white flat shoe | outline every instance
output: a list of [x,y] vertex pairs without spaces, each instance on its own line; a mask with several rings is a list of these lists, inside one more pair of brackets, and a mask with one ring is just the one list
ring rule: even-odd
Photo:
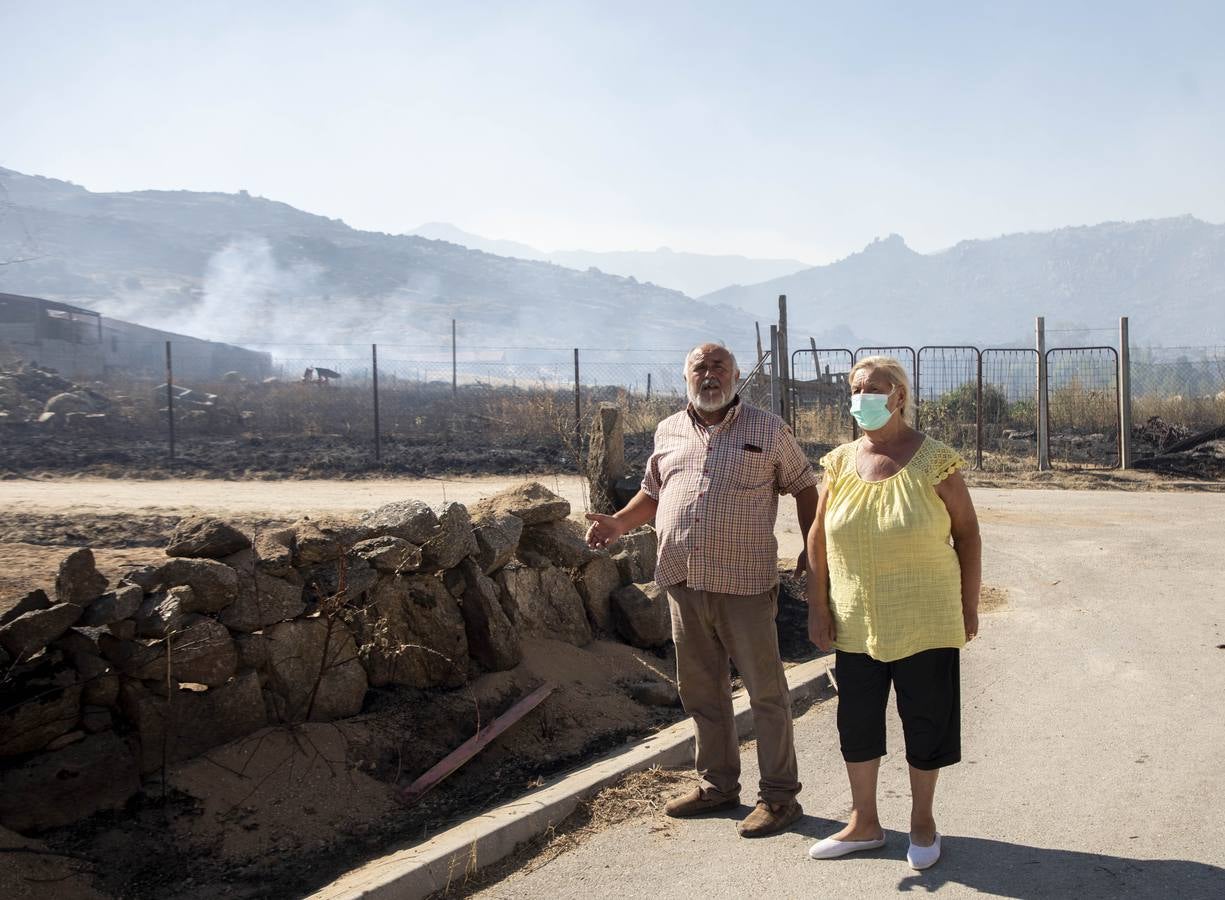
[[849,841],[839,840],[831,837],[820,840],[809,849],[809,856],[813,859],[835,859],[856,852],[877,849],[883,846],[886,841],[884,835],[880,839],[865,841]]
[[939,860],[941,853],[941,838],[938,832],[931,846],[918,846],[911,840],[907,853],[907,860],[912,869],[923,870],[929,868]]

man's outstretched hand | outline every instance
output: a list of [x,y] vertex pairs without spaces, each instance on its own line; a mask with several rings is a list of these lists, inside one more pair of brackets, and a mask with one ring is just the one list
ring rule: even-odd
[[592,548],[606,548],[617,541],[628,530],[623,523],[613,516],[593,513],[588,513],[585,518],[592,523],[586,534],[586,541]]

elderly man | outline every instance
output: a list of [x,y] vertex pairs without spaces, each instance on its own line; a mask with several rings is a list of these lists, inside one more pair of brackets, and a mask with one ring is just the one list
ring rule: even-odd
[[685,359],[688,407],[660,422],[641,491],[615,516],[591,514],[587,542],[596,547],[607,547],[627,532],[655,518],[660,541],[655,579],[668,593],[681,699],[696,727],[696,768],[702,779],[699,787],[668,802],[666,812],[676,818],[738,807],[740,762],[730,688],[729,656],[748,690],[755,726],[761,779],[757,806],[738,826],[743,837],[769,836],[786,828],[802,815],[789,695],[777,643],[777,544],[774,533],[779,493],[794,494],[804,536],[814,520],[817,496],[815,475],[787,426],[777,416],[743,403],[735,392],[739,374],[733,354],[721,344],[707,343],[694,348]]

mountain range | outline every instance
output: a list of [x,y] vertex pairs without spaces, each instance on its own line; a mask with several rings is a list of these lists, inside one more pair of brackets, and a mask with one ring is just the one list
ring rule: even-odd
[[1032,344],[1035,316],[1043,316],[1062,344],[1116,344],[1119,316],[1128,316],[1133,345],[1225,345],[1225,227],[1186,216],[1129,223],[1119,222],[964,241],[942,252],[918,254],[897,234],[878,240],[840,261],[747,287],[728,287],[700,297],[705,302],[733,306],[759,316],[772,315],[780,293],[788,296],[789,317],[802,329],[821,330],[833,323],[846,325],[855,335],[889,344]]
[[[892,234],[837,262],[777,276],[749,286],[731,285],[694,298],[651,282],[649,262],[689,254],[586,254],[599,263],[579,268],[504,254],[542,254],[533,248],[508,242],[484,243],[492,253],[458,243],[483,240],[447,225],[422,226],[436,238],[356,230],[342,222],[253,195],[181,191],[92,192],[70,182],[0,169],[0,290],[62,300],[156,327],[237,343],[448,344],[452,318],[467,344],[502,347],[682,348],[714,335],[743,353],[754,346],[754,320],[765,330],[777,315],[777,297],[787,294],[793,350],[815,340],[819,346],[962,344],[1005,346],[1032,345],[1034,316],[1045,315],[1052,345],[1114,344],[1119,315],[1130,316],[1133,345],[1225,345],[1225,226],[1185,217],[1102,224],[965,241],[940,252],[918,253]],[[607,273],[612,258],[623,258],[625,275]]]
[[570,268],[584,270],[591,268],[607,273],[628,276],[680,291],[694,297],[732,285],[754,284],[794,273],[809,268],[809,264],[793,259],[758,259],[737,255],[717,255],[680,252],[664,247],[651,251],[613,251],[559,250],[548,252],[514,241],[490,239],[464,231],[449,223],[431,222],[413,230],[410,234],[445,241],[499,255],[552,262]]
[[682,293],[621,276],[490,254],[439,240],[356,230],[342,222],[252,195],[180,191],[92,192],[70,182],[0,169],[0,264],[0,291],[33,295],[79,304],[110,316],[200,337],[239,343],[390,344],[449,347],[453,318],[466,345],[509,347],[684,348],[715,335],[743,350],[753,346],[754,321],[741,311],[696,301]]

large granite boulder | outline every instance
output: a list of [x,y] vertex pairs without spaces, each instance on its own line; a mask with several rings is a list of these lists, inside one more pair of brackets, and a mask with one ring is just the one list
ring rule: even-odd
[[136,638],[162,638],[180,628],[188,615],[187,608],[192,605],[194,590],[189,586],[184,585],[146,596],[133,616]]
[[377,534],[364,521],[356,522],[341,518],[325,517],[317,519],[303,518],[292,526],[294,534],[294,565],[307,566],[336,560],[356,544]]
[[657,534],[651,526],[644,526],[623,536],[616,547],[616,553],[613,558],[617,563],[624,584],[642,583],[654,580],[657,561]]
[[401,538],[389,535],[383,535],[360,542],[353,547],[353,554],[366,562],[378,572],[385,574],[409,574],[419,569],[423,561],[422,548]]
[[462,503],[450,502],[437,508],[438,527],[432,535],[421,547],[428,567],[436,572],[456,567],[462,559],[478,552],[478,548],[467,508]]
[[575,577],[575,584],[583,601],[589,619],[594,626],[606,634],[611,634],[614,630],[610,601],[610,594],[621,586],[621,575],[616,562],[604,555],[597,555],[578,570]]
[[597,556],[596,552],[587,545],[585,538],[585,529],[577,523],[567,519],[525,527],[519,543],[520,550],[535,554],[548,560],[555,566],[573,569],[579,568]]
[[465,559],[460,567],[464,584],[460,606],[464,622],[469,654],[489,671],[500,671],[513,668],[522,660],[522,652],[518,633],[502,608],[499,586],[482,572],[473,560]]
[[307,597],[312,602],[319,604],[327,603],[330,608],[356,603],[375,585],[379,576],[377,571],[364,559],[351,552],[336,559],[300,569],[306,588]]
[[139,771],[131,748],[110,730],[90,736],[57,751],[34,756],[15,768],[0,771],[0,825],[24,834],[67,825],[101,810],[122,808],[141,788]]
[[363,515],[359,522],[369,530],[369,537],[390,535],[420,546],[433,536],[439,525],[437,514],[428,504],[418,500],[409,499],[386,504]]
[[81,548],[74,551],[60,563],[55,585],[56,596],[58,603],[70,603],[82,607],[86,607],[106,591],[107,579],[97,571],[93,554],[89,548]]
[[103,659],[94,636],[87,631],[71,628],[49,646],[58,651],[77,673],[79,681],[87,685],[112,670],[110,665]]
[[350,612],[350,619],[358,636],[359,652],[372,685],[401,684],[419,688],[460,686],[467,681],[468,647],[464,620],[456,600],[438,578],[426,575],[381,577],[364,608]]
[[255,632],[268,625],[294,618],[302,614],[307,609],[302,587],[267,573],[262,567],[255,552],[248,549],[226,558],[225,563],[237,572],[237,595],[235,600],[220,612],[220,621],[231,630],[241,632]]
[[251,546],[249,538],[236,528],[221,520],[203,516],[190,516],[180,520],[173,531],[165,552],[167,556],[215,559],[222,559]]
[[471,515],[474,520],[482,520],[492,515],[501,514],[513,515],[523,521],[526,526],[563,519],[569,516],[571,509],[569,501],[555,494],[537,482],[526,482],[517,486],[503,490],[473,505]]
[[[235,570],[219,561],[187,558],[175,558],[157,567],[155,571],[146,577],[142,586],[147,594],[182,586],[192,587],[190,600],[185,603],[183,611],[187,613],[217,613],[236,599],[238,591],[238,578]],[[131,580],[138,576],[130,572],[126,577]]]
[[121,583],[115,590],[104,594],[88,606],[78,623],[80,626],[95,627],[108,625],[131,617],[136,613],[143,601],[144,592],[138,585]]
[[143,775],[155,772],[163,766],[196,756],[213,747],[249,735],[267,725],[267,714],[258,674],[248,671],[239,674],[224,684],[205,691],[176,690],[166,697],[160,696],[138,681],[125,680],[121,689],[120,704],[126,718],[132,725],[138,738],[138,768]]
[[0,627],[0,646],[14,659],[20,660],[29,658],[60,636],[80,619],[84,611],[82,607],[71,603],[59,603],[45,609],[37,609],[24,613]]
[[294,528],[286,528],[255,532],[252,548],[257,564],[262,571],[269,575],[280,577],[288,575],[292,569],[296,536]]
[[237,669],[237,650],[227,629],[214,619],[202,616],[184,617],[178,631],[168,638],[169,650],[164,640],[146,644],[126,663],[118,662],[120,669],[131,676],[143,680],[163,680],[169,677],[180,683],[193,683],[215,686],[223,685]]
[[488,512],[481,518],[473,520],[473,533],[478,548],[473,557],[484,575],[492,575],[512,560],[524,529],[523,520],[509,513],[499,512]]
[[280,623],[267,628],[264,634],[267,650],[268,687],[276,717],[282,722],[329,721],[354,715],[360,712],[367,688],[367,676],[359,659],[353,634],[340,619],[307,618]]
[[636,647],[651,648],[662,646],[671,639],[671,620],[666,592],[653,581],[641,584],[633,584],[622,587],[611,594],[611,608],[616,630],[626,642]]
[[80,684],[57,685],[53,683],[23,685],[21,691],[0,691],[0,758],[18,755],[42,749],[57,738],[73,730],[80,717],[82,688]]
[[23,594],[5,610],[0,613],[0,627],[28,612],[47,609],[52,605],[45,592],[39,588]]
[[502,592],[503,605],[521,634],[557,639],[581,646],[593,640],[582,599],[565,571],[554,567],[536,569],[521,565],[513,564],[504,568],[498,573],[497,580]]

